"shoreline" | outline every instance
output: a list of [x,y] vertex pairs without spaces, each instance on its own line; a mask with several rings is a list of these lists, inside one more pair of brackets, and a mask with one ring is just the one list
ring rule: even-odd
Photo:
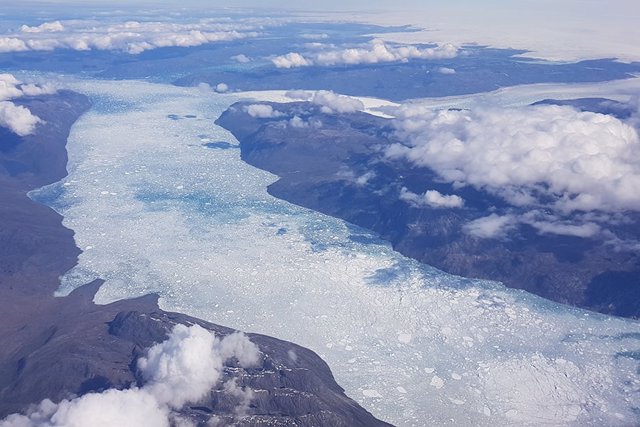
[[[73,239],[73,231],[63,226],[62,217],[51,208],[33,201],[27,196],[27,192],[58,181],[66,176],[67,157],[66,144],[71,127],[91,107],[87,97],[70,91],[63,91],[56,95],[21,100],[46,122],[35,135],[16,140],[11,148],[0,151],[0,161],[5,170],[11,164],[21,172],[13,175],[0,169],[0,217],[4,225],[0,238],[4,250],[0,251],[0,309],[3,313],[3,321],[0,325],[0,420],[46,398],[58,401],[69,397],[113,388],[122,389],[137,385],[135,361],[150,346],[165,339],[174,324],[198,324],[220,336],[230,334],[233,330],[178,313],[165,312],[158,307],[158,296],[153,294],[97,306],[92,299],[103,283],[100,279],[80,287],[66,297],[53,297],[60,284],[59,277],[75,265],[81,252]],[[271,390],[271,395],[256,400],[249,415],[265,420],[278,414],[278,419],[286,418],[303,424],[384,425],[347,396],[335,381],[328,366],[313,352],[294,344],[259,334],[247,334],[266,356],[263,368],[245,374],[243,380],[249,386],[259,382],[261,389]],[[180,413],[192,419],[206,422],[209,412],[223,417],[226,422],[233,422],[234,407],[217,406],[215,395],[195,409],[186,406]],[[288,407],[279,394],[283,369],[288,372],[290,384],[286,392],[302,404]],[[290,360],[290,350],[298,355],[296,361]],[[8,131],[3,130],[2,138],[8,138]]]

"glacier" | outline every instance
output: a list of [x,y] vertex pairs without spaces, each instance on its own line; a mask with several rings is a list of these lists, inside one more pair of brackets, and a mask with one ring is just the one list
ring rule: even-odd
[[95,107],[75,124],[68,141],[69,175],[62,181],[31,193],[32,198],[53,207],[64,216],[64,225],[75,231],[76,244],[83,250],[77,266],[63,277],[59,297],[98,277],[106,281],[95,298],[100,304],[157,292],[162,309],[181,312],[245,331],[261,333],[292,341],[316,351],[327,362],[346,393],[379,418],[400,426],[441,425],[470,426],[521,425],[632,425],[640,423],[640,325],[637,321],[609,317],[559,305],[494,282],[455,277],[400,255],[377,236],[341,221],[276,199],[267,193],[267,186],[278,178],[242,162],[235,138],[213,121],[241,95],[213,93],[205,88],[186,88],[136,81],[67,81],[68,87],[91,96]]

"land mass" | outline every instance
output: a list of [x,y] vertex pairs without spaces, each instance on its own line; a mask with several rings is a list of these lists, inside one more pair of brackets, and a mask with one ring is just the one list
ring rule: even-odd
[[[113,388],[123,389],[139,384],[135,361],[151,346],[166,339],[175,324],[198,324],[220,336],[228,335],[233,330],[181,314],[161,311],[154,295],[102,305],[93,304],[93,298],[102,283],[98,281],[82,286],[67,297],[57,298],[52,295],[60,285],[59,277],[75,265],[80,251],[75,244],[72,231],[62,226],[62,217],[48,207],[32,201],[26,193],[66,177],[67,156],[65,146],[71,126],[90,106],[89,100],[82,95],[67,90],[54,95],[22,98],[16,104],[24,105],[43,120],[34,135],[20,137],[0,127],[0,309],[0,419],[47,398],[55,401]],[[257,390],[245,417],[239,418],[235,415],[236,399],[221,388],[212,390],[206,398],[183,409],[180,413],[202,426],[215,414],[223,425],[375,426],[387,424],[376,419],[346,395],[334,379],[328,366],[313,352],[300,346],[263,335],[247,334],[265,356],[260,367],[249,369],[240,369],[231,365],[225,368],[223,379],[237,378],[237,385]]]
[[[273,196],[341,219],[376,232],[402,254],[456,275],[500,281],[506,286],[525,290],[551,300],[604,313],[628,317],[640,317],[640,258],[635,250],[621,248],[614,250],[599,239],[538,233],[532,226],[522,225],[510,239],[481,239],[463,232],[464,224],[491,213],[513,208],[496,196],[471,187],[454,189],[452,185],[443,181],[430,169],[413,165],[403,160],[390,160],[383,155],[384,148],[396,142],[391,120],[359,112],[339,115],[327,114],[310,103],[297,102],[285,104],[267,103],[282,115],[271,118],[252,117],[247,111],[247,103],[235,103],[216,122],[232,132],[240,142],[242,160],[281,177],[267,189]],[[447,209],[411,205],[400,197],[403,187],[419,195],[428,190],[436,190],[444,194],[459,194],[465,201],[464,209]],[[569,104],[581,109],[623,115],[628,111],[623,105],[608,100],[586,99],[573,102],[546,100],[545,103]],[[614,226],[617,236],[638,242],[640,218],[636,213],[627,213],[627,223]],[[300,119],[293,125],[291,119],[296,115]]]

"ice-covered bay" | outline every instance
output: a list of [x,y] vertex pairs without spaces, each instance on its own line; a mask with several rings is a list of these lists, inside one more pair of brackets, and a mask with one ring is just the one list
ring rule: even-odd
[[636,322],[601,316],[563,307],[492,283],[453,277],[400,256],[373,236],[337,220],[275,199],[267,194],[266,187],[275,177],[241,162],[238,148],[206,143],[223,141],[236,146],[238,141],[212,122],[237,98],[199,90],[137,82],[76,82],[72,87],[93,97],[95,107],[73,127],[69,142],[69,175],[64,181],[42,190],[33,196],[54,206],[65,216],[65,225],[75,231],[77,244],[84,251],[77,266],[64,277],[61,295],[98,276],[107,280],[95,299],[101,303],[157,291],[163,309],[180,311],[243,330],[264,333],[299,343],[316,351],[328,362],[346,392],[378,417],[398,425],[632,425],[640,422],[638,359],[640,354],[640,325]]

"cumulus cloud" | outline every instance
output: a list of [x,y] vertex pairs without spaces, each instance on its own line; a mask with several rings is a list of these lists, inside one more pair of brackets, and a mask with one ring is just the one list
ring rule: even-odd
[[11,102],[7,101],[0,101],[0,126],[10,129],[11,131],[19,136],[26,136],[34,133],[37,125],[42,122],[37,116],[33,115],[29,109],[23,106],[18,106]]
[[0,38],[0,52],[35,51],[51,51],[57,49],[69,49],[81,51],[94,50],[116,50],[136,54],[153,49],[165,47],[190,47],[216,42],[233,40],[257,36],[254,26],[246,24],[207,20],[201,20],[193,23],[153,22],[130,21],[118,23],[95,21],[72,20],[47,22],[37,26],[23,25],[18,33],[6,34]]
[[407,188],[403,187],[400,194],[400,199],[405,201],[415,207],[424,207],[426,206],[434,208],[460,208],[464,206],[464,200],[460,197],[456,195],[444,195],[436,190],[429,190],[422,194],[421,195],[410,191]]
[[307,66],[313,65],[312,61],[307,59],[300,54],[295,52],[291,52],[284,55],[278,56],[272,59],[273,64],[278,68],[291,68]]
[[315,118],[311,118],[308,120],[306,120],[297,115],[295,115],[288,121],[288,125],[294,128],[301,129],[305,129],[309,128],[318,129],[323,126],[322,121]]
[[215,92],[220,93],[224,93],[230,90],[227,84],[223,83],[218,83],[215,87]]
[[20,90],[22,91],[22,95],[27,96],[36,96],[57,93],[55,87],[49,84],[38,85],[34,84],[20,84]]
[[[181,409],[185,404],[199,401],[214,387],[221,377],[225,361],[235,357],[241,367],[255,366],[260,360],[259,350],[244,334],[234,333],[220,340],[210,332],[197,325],[192,326],[176,325],[168,339],[150,348],[146,356],[139,359],[138,368],[145,382],[144,386],[123,390],[112,389],[101,393],[90,393],[77,398],[54,403],[48,399],[29,409],[25,415],[13,414],[0,421],[0,427],[84,427],[89,425],[97,427],[110,427],[121,426],[160,427],[174,425],[188,425],[188,420],[181,419],[172,410]],[[237,387],[236,383],[227,382],[225,388],[232,395],[240,398],[239,411],[246,411],[253,391]]]
[[160,406],[153,395],[139,389],[132,389],[128,390],[109,390],[99,394],[88,394],[81,398],[70,400],[65,400],[56,405],[48,399],[33,408],[25,415],[14,414],[0,422],[0,427],[83,427],[88,425],[104,427],[110,427],[131,425],[146,427],[169,427],[169,413],[166,407]]
[[30,50],[26,43],[22,40],[14,37],[0,37],[0,53],[14,52],[18,52]]
[[310,124],[297,115],[294,116],[294,117],[289,120],[289,124],[291,127],[303,129],[301,128],[308,128]]
[[446,67],[441,67],[436,70],[441,74],[449,75],[456,74],[456,70],[452,68]]
[[230,58],[239,63],[247,63],[251,62],[251,58],[243,54],[240,54],[233,56]]
[[11,100],[25,96],[35,96],[55,93],[55,88],[50,85],[25,84],[17,79],[12,74],[0,74],[0,126],[5,127],[20,136],[24,136],[32,134],[35,130],[37,126],[43,120],[32,114],[29,109],[23,106],[17,105]]
[[156,397],[157,401],[174,409],[178,409],[188,402],[195,402],[202,398],[219,379],[222,363],[222,357],[214,347],[216,343],[214,335],[200,327],[188,328],[184,326],[175,328],[168,340],[150,348],[146,357],[141,357],[138,361],[138,368],[145,382],[145,389]]
[[22,83],[12,75],[4,73],[6,74],[0,74],[0,100],[6,100],[19,97],[23,95],[22,89],[20,91],[19,85]]
[[60,21],[55,21],[51,22],[46,22],[40,25],[36,26],[32,26],[22,25],[20,29],[21,33],[30,33],[53,32],[59,32],[64,31],[65,27]]
[[403,157],[417,165],[431,168],[447,181],[486,190],[503,198],[515,206],[542,206],[562,213],[597,210],[609,211],[640,210],[640,144],[640,139],[635,129],[612,116],[577,111],[570,107],[540,106],[505,109],[488,108],[475,111],[435,111],[410,106],[398,108],[396,123],[398,134],[407,144],[395,144],[386,151],[389,158]]
[[272,106],[267,104],[252,104],[245,107],[246,111],[251,117],[258,118],[272,118],[281,117],[285,114],[277,110],[274,110]]
[[335,113],[351,113],[364,110],[365,107],[363,102],[356,98],[344,95],[337,94],[331,91],[320,90],[315,92],[310,99],[313,104],[321,106],[321,111],[328,114]]
[[458,48],[450,44],[427,48],[422,48],[411,45],[390,45],[381,40],[376,39],[364,46],[355,48],[341,49],[324,51],[302,55],[301,53],[293,52],[271,59],[275,66],[279,68],[291,68],[315,65],[324,66],[366,64],[371,64],[385,62],[406,62],[411,59],[432,59],[455,58],[458,53]]
[[11,74],[3,73],[5,74],[0,74],[0,102],[25,96],[35,96],[47,94],[52,94],[56,92],[55,87],[49,84],[30,84],[24,83]]
[[[612,218],[618,213],[640,210],[640,138],[636,129],[632,126],[633,116],[627,124],[613,116],[579,111],[567,106],[532,106],[506,109],[489,107],[475,111],[436,111],[417,105],[404,105],[395,110],[397,135],[404,143],[391,145],[386,151],[387,158],[404,158],[416,165],[430,168],[444,180],[457,187],[469,185],[502,198],[512,207],[503,215],[494,214],[474,220],[465,226],[464,231],[478,238],[500,238],[520,224],[530,225],[539,233],[582,237],[605,236],[607,224],[613,224]],[[416,196],[405,193],[400,197],[415,202]]]
[[296,100],[310,102],[321,107],[322,111],[329,114],[334,113],[352,113],[357,111],[361,111],[365,109],[365,105],[360,99],[344,95],[337,94],[332,91],[321,90],[317,91],[292,90],[285,92],[285,96],[291,99]]

